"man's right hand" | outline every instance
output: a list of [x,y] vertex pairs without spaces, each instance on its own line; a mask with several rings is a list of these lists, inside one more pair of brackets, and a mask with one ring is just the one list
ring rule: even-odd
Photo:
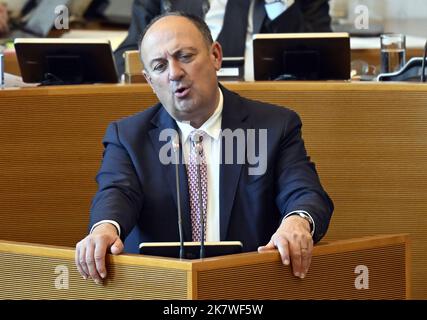
[[112,254],[117,255],[123,251],[124,247],[123,243],[118,235],[117,230],[114,225],[108,223],[104,223],[97,226],[93,231],[76,245],[75,262],[78,270],[84,279],[92,278],[99,285],[107,275],[105,259],[108,248]]

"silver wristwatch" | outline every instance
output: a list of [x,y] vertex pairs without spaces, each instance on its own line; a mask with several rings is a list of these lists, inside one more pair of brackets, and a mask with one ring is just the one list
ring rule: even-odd
[[308,221],[310,226],[310,231],[313,236],[314,232],[314,222],[310,215],[309,215],[303,211],[293,211],[286,215],[285,218],[287,218],[294,215],[297,215],[304,219]]

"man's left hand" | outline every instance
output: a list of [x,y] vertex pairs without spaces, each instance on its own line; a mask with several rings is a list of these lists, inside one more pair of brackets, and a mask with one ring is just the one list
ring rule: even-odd
[[295,276],[302,278],[306,276],[311,262],[313,246],[313,240],[310,231],[310,226],[308,221],[296,215],[292,215],[283,220],[281,224],[267,245],[259,247],[257,251],[261,252],[277,248],[285,265],[292,263],[292,269]]

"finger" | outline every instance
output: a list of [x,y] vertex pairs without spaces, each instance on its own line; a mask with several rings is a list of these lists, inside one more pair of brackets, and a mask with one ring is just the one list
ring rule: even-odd
[[313,249],[313,242],[311,239],[308,244],[308,254],[307,261],[305,267],[305,275],[307,274],[311,264]]
[[309,261],[311,254],[308,247],[303,247],[302,245],[301,250],[301,272],[300,276],[301,278],[305,278],[306,273],[308,272],[309,262]]
[[79,264],[82,270],[86,276],[86,279],[90,277],[90,276],[86,263],[86,242],[84,239],[81,243],[79,251]]
[[80,250],[81,243],[79,243],[76,245],[75,258],[75,263],[79,273],[80,273],[85,280],[88,278],[88,274],[86,274],[81,266],[80,261],[80,254],[81,248]]
[[95,244],[92,239],[88,239],[88,244],[86,248],[86,263],[88,270],[89,273],[91,277],[97,284],[101,283],[101,278],[96,269],[95,258],[94,259]]
[[121,253],[122,253],[123,249],[124,249],[124,245],[120,238],[118,237],[116,241],[112,245],[110,250],[113,255],[117,255]]
[[290,255],[292,266],[293,272],[295,276],[300,277],[301,273],[302,273],[301,266],[301,247],[299,242],[294,241],[290,241],[289,243]]
[[289,245],[288,241],[286,238],[282,238],[281,236],[280,240],[277,241],[276,245],[281,257],[282,262],[284,265],[288,265],[290,264]]
[[307,236],[302,236],[300,243],[301,253],[301,278],[304,278],[306,274],[307,274],[311,259],[313,244],[312,238]]
[[274,241],[270,240],[269,243],[268,243],[264,246],[262,246],[258,247],[258,251],[260,252],[264,251],[271,250],[275,249],[276,247],[273,242]]
[[100,242],[95,244],[94,254],[94,258],[97,275],[98,273],[103,280],[107,275],[107,272],[105,262],[106,253],[107,249],[107,243],[104,241],[100,241]]
[[310,254],[308,258],[307,268],[305,272],[306,276],[309,271],[311,263],[312,257],[312,252],[310,252]]

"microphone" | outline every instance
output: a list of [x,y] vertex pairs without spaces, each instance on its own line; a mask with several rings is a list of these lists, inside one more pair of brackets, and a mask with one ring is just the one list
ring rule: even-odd
[[425,45],[423,58],[421,72],[421,82],[425,82],[426,80],[425,72],[426,70],[426,66],[427,50],[427,40],[425,44]]
[[0,54],[0,89],[3,89],[4,87],[5,82],[4,79],[4,56],[1,52]]
[[175,165],[176,187],[177,200],[178,216],[178,226],[179,230],[180,246],[180,250],[179,255],[180,259],[183,259],[185,254],[184,250],[183,229],[182,217],[181,206],[180,186],[179,171],[179,165],[178,167],[179,161],[179,135],[177,134],[173,137],[172,145],[175,155]]
[[198,135],[197,137],[197,141],[195,141],[195,146],[197,154],[197,175],[198,185],[199,201],[200,223],[201,232],[200,253],[200,258],[204,258],[205,256],[205,240],[204,242],[205,234],[204,230],[205,225],[203,208],[202,197],[201,177],[200,164],[201,166],[200,161],[201,161],[200,156],[202,151],[202,147],[201,142],[202,144],[203,137]]

